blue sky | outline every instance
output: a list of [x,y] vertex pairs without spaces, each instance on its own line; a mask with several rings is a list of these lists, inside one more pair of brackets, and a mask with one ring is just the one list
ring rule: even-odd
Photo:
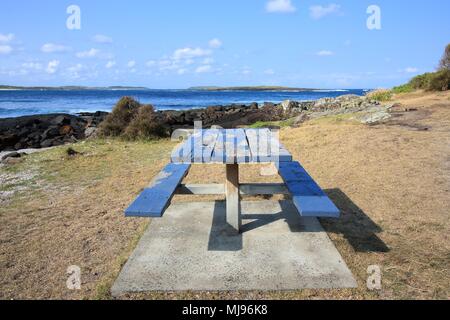
[[[403,83],[416,74],[434,70],[450,37],[450,0],[417,1],[395,0],[332,0],[328,1],[312,0],[164,0],[138,1],[74,0],[70,1],[52,0],[2,0],[0,7],[0,84],[21,85],[87,85],[91,86],[134,85],[155,88],[183,88],[200,85],[277,85],[322,88],[365,88],[388,87]],[[74,4],[81,8],[81,30],[69,30],[66,25],[68,7]],[[377,5],[381,10],[381,30],[369,30],[365,24],[369,16],[366,11],[369,5]]]

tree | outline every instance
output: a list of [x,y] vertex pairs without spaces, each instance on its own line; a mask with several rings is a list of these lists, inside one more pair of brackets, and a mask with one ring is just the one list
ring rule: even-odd
[[450,70],[450,44],[448,44],[446,48],[443,56],[440,62],[439,70]]

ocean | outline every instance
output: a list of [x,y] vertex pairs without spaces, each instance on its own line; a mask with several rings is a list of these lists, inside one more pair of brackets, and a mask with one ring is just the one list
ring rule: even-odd
[[143,103],[154,105],[157,110],[179,110],[206,107],[216,105],[243,104],[270,102],[277,103],[287,100],[303,101],[320,99],[326,97],[336,97],[348,94],[364,95],[367,90],[358,89],[350,90],[322,90],[300,91],[213,91],[191,90],[64,90],[0,90],[0,118],[17,117],[27,115],[58,113],[76,114],[84,112],[111,111],[117,101],[124,96],[131,96]]

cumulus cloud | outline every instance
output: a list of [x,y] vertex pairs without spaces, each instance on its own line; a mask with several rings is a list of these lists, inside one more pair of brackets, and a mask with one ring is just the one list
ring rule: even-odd
[[185,74],[188,70],[184,68],[180,68],[182,69],[178,69],[177,73],[180,75],[181,75]]
[[8,54],[12,52],[13,50],[13,48],[11,46],[7,45],[0,45],[0,54]]
[[187,48],[183,48],[175,50],[172,57],[176,60],[189,59],[208,56],[212,54],[212,51],[207,49],[185,47]]
[[53,60],[48,63],[46,70],[47,73],[52,74],[56,73],[60,64],[60,61],[58,60]]
[[266,11],[270,13],[289,13],[294,12],[297,10],[296,9],[292,3],[291,0],[270,0],[266,5]]
[[51,43],[46,43],[41,47],[41,51],[45,53],[61,53],[70,51],[71,49],[70,47],[63,45]]
[[92,39],[94,42],[99,43],[113,43],[113,39],[111,37],[104,35],[100,34],[96,34]]
[[132,60],[128,62],[127,65],[128,68],[132,68],[136,66],[136,61]]
[[264,74],[269,75],[274,75],[275,73],[273,69],[268,69],[264,71]]
[[198,66],[200,67],[196,68],[195,72],[198,73],[207,73],[212,71],[212,67],[209,65],[205,65],[201,66]]
[[114,67],[116,65],[116,61],[108,61],[105,66],[105,67],[109,69]]
[[150,60],[146,62],[146,66],[148,67],[152,67],[156,65],[157,62],[154,60]]
[[310,7],[310,16],[314,19],[321,19],[321,18],[331,14],[335,14],[340,12],[340,10],[341,6],[336,4],[330,4],[326,6],[316,5]]
[[320,56],[330,56],[334,55],[334,52],[327,50],[324,50],[317,52],[317,55]]
[[209,47],[215,49],[221,48],[223,44],[222,41],[216,38],[209,41]]
[[14,34],[11,33],[7,34],[1,34],[0,32],[0,42],[2,42],[6,43],[12,41],[14,38],[15,37]]
[[408,67],[404,69],[404,72],[409,73],[416,73],[420,70],[418,68],[414,67]]
[[92,58],[98,56],[98,55],[100,52],[100,50],[93,48],[92,49],[85,51],[79,52],[75,55],[79,58]]

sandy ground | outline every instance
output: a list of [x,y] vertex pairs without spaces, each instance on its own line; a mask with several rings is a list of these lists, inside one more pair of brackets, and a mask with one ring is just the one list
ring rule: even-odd
[[[435,94],[412,94],[396,97],[402,105],[393,109],[394,117],[385,123],[369,126],[345,118],[331,117],[313,120],[298,128],[283,129],[281,136],[285,145],[327,192],[344,213],[341,220],[321,220],[324,227],[358,281],[359,288],[350,290],[307,290],[295,292],[171,293],[158,293],[131,296],[127,298],[254,298],[315,299],[319,298],[384,299],[450,299],[450,243],[449,239],[450,183],[450,92]],[[167,141],[148,143],[128,143],[116,141],[92,141],[72,146],[83,154],[72,158],[65,155],[66,146],[30,155],[21,163],[0,167],[0,299],[29,299],[85,299],[108,298],[111,285],[148,223],[146,219],[124,219],[123,211],[139,192],[166,163],[173,144]],[[224,181],[223,166],[194,167],[187,178],[188,182],[219,183]],[[382,272],[382,291],[371,291],[366,288],[367,268],[371,265],[380,265]],[[67,268],[73,264],[81,267],[82,290],[72,291],[66,288]],[[259,166],[250,166],[240,175],[243,182],[267,182],[280,180],[261,176]],[[177,196],[174,201],[196,201],[216,198]]]

